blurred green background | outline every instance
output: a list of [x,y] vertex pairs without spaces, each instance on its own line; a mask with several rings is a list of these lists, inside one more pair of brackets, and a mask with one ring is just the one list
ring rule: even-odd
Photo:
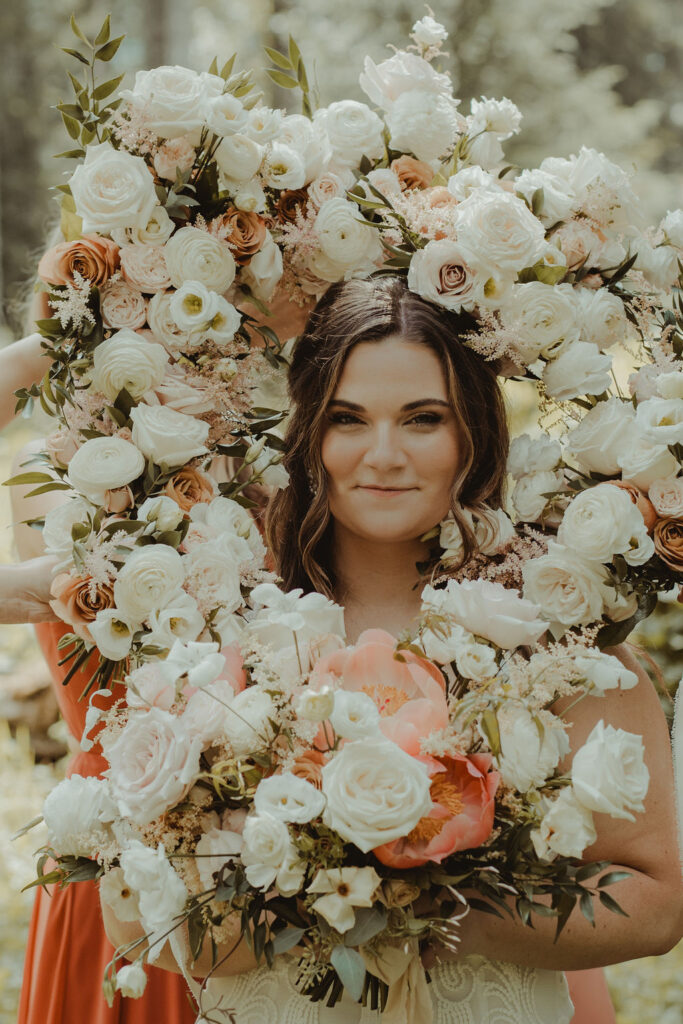
[[[416,0],[196,0],[5,0],[0,7],[0,306],[0,345],[20,336],[37,260],[57,210],[53,188],[71,174],[71,161],[53,159],[52,154],[70,148],[54,103],[71,100],[66,70],[73,62],[59,50],[73,41],[67,22],[72,11],[85,31],[94,34],[108,11],[113,15],[113,34],[128,36],[111,65],[111,74],[133,73],[137,68],[176,63],[204,70],[216,54],[223,61],[237,50],[241,67],[263,66],[262,45],[282,47],[291,32],[316,73],[322,104],[343,96],[365,100],[357,81],[365,53],[378,61],[389,55],[388,44],[405,45],[410,27],[427,9]],[[506,145],[509,161],[530,167],[548,155],[567,156],[583,145],[594,146],[633,172],[649,220],[656,224],[668,209],[683,206],[683,92],[682,88],[683,22],[679,5],[667,0],[434,0],[433,13],[449,30],[446,62],[465,113],[473,96],[510,97],[524,112],[521,134]],[[0,627],[0,903],[0,1024],[14,1024],[31,894],[18,892],[32,875],[32,851],[41,839],[35,833],[12,845],[11,832],[39,812],[44,794],[62,774],[66,741],[30,627]],[[680,1024],[683,1020],[683,944],[667,956],[613,966],[607,973],[620,1024]],[[669,600],[640,629],[638,640],[654,657],[662,673],[661,700],[668,715],[683,666],[683,608]],[[38,417],[13,423],[0,438],[0,479],[8,478],[13,453],[29,439],[45,433],[45,421]],[[7,490],[0,491],[0,559],[13,559]],[[267,102],[284,107],[292,99],[259,74],[256,78]],[[526,393],[512,396],[520,420],[529,408]]]

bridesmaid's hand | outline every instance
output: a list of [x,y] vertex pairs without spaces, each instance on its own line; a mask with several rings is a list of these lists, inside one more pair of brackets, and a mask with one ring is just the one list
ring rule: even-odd
[[50,589],[57,560],[52,556],[40,556],[17,564],[0,566],[0,622],[8,624],[58,621],[58,617],[50,606],[51,594]]

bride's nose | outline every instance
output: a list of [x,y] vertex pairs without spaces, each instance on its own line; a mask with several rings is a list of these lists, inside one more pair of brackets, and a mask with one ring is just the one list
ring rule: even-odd
[[378,424],[372,431],[371,435],[368,439],[368,446],[365,452],[363,460],[367,466],[381,472],[403,467],[406,463],[406,454],[400,442],[399,433],[393,424]]

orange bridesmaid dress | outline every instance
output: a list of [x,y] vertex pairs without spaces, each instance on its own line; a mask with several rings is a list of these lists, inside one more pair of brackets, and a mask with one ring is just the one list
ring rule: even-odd
[[[196,1016],[185,981],[181,976],[152,967],[147,969],[148,981],[143,997],[137,999],[123,998],[118,993],[110,1009],[102,993],[103,973],[114,951],[103,929],[97,887],[90,882],[78,882],[62,890],[50,885],[50,895],[41,887],[37,888],[27,947],[18,1024],[150,1024],[156,1020],[167,1024],[194,1024]],[[77,700],[96,664],[87,665],[75,675],[67,686],[61,685],[68,666],[57,665],[62,653],[57,650],[57,641],[70,628],[61,623],[44,623],[35,626],[39,643],[51,672],[61,712],[72,735],[79,741],[84,727],[87,702]],[[107,767],[96,745],[90,752],[78,752],[70,762],[67,774],[98,775]]]

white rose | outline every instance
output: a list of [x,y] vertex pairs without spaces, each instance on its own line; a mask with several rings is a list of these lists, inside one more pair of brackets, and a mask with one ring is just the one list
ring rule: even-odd
[[184,517],[183,509],[171,498],[166,496],[155,496],[147,498],[137,510],[136,517],[139,521],[146,521],[154,524],[155,530],[162,532],[175,531]]
[[419,45],[427,48],[436,46],[437,47],[448,38],[448,32],[443,25],[437,22],[433,17],[428,15],[417,21],[412,25],[411,36],[415,41]]
[[134,288],[146,294],[152,294],[164,290],[170,286],[171,282],[165,260],[165,251],[162,244],[154,245],[131,245],[120,247],[121,270],[126,281]]
[[659,398],[655,397],[640,403],[636,411],[636,423],[643,437],[653,444],[660,445],[683,444],[683,398]]
[[256,888],[264,889],[271,885],[280,869],[291,852],[292,844],[286,824],[280,819],[267,814],[256,814],[252,813],[246,819],[243,831],[242,861],[246,869],[247,882]]
[[[648,495],[658,515],[665,518],[683,518],[683,477],[671,477],[657,479],[650,485]],[[42,535],[45,536],[45,528]]]
[[574,662],[576,667],[585,677],[595,695],[602,696],[607,690],[619,687],[624,690],[632,689],[638,682],[638,675],[625,667],[619,659],[595,649],[590,649],[575,658]]
[[637,433],[629,438],[630,443],[618,457],[618,462],[621,469],[623,478],[635,483],[641,490],[647,490],[653,482],[659,478],[675,474],[679,468],[679,462],[665,444],[655,444]]
[[283,261],[281,251],[268,231],[262,248],[251,259],[249,263],[242,271],[243,280],[248,284],[255,296],[263,301],[268,302],[272,299],[283,272]]
[[281,190],[302,188],[306,180],[306,169],[303,159],[295,149],[283,143],[276,141],[268,144],[261,172],[265,183],[272,188]]
[[558,401],[566,401],[582,395],[599,395],[609,388],[611,381],[610,372],[612,364],[611,356],[601,354],[592,343],[585,342],[576,342],[547,364],[542,374],[547,393]]
[[144,992],[147,982],[147,976],[143,966],[140,962],[136,961],[135,963],[125,965],[116,971],[116,991],[119,991],[123,997],[134,998],[140,998]]
[[166,406],[153,407],[141,404],[131,410],[130,417],[133,422],[133,441],[144,455],[151,459],[157,464],[172,468],[180,466],[192,459],[207,452],[205,444],[210,427],[206,422],[178,412]]
[[[469,160],[485,168],[495,168],[501,166],[504,156],[504,150],[498,138],[492,133],[473,134],[469,139],[467,145],[467,154]],[[466,122],[466,128],[469,135],[469,124]]]
[[121,661],[129,654],[135,631],[139,624],[136,622],[127,620],[118,609],[103,609],[98,612],[94,621],[89,624],[89,631],[99,651],[104,657],[114,661]]
[[481,271],[471,253],[457,242],[449,239],[430,240],[426,246],[415,253],[411,259],[408,275],[408,285],[411,290],[429,301],[456,312],[463,310],[472,311],[483,299],[487,275]]
[[153,612],[165,607],[176,596],[184,578],[183,560],[176,550],[164,544],[154,544],[135,548],[129,556],[120,571],[114,585],[114,595],[117,608],[124,617],[132,622],[142,622]]
[[186,587],[199,603],[202,608],[212,608],[220,607],[231,614],[243,604],[240,586],[240,566],[251,562],[251,550],[244,540],[233,535],[223,534],[219,538],[194,545],[183,558],[186,576]]
[[329,719],[335,733],[345,739],[352,740],[360,739],[379,735],[380,727],[380,715],[376,704],[369,695],[361,692],[353,692],[338,690],[334,695],[334,707]]
[[469,642],[461,643],[456,645],[455,663],[459,674],[465,678],[480,681],[496,676],[498,668],[494,651],[489,645],[476,643],[473,639]]
[[539,217],[548,227],[570,218],[576,199],[574,191],[562,178],[541,169],[527,169],[522,171],[514,181],[515,191],[521,194],[528,203],[532,202],[534,195],[541,188],[543,195]]
[[[548,711],[539,710],[534,714],[521,704],[510,700],[503,703],[496,712],[500,732],[501,754],[498,759],[498,767],[504,782],[521,793],[525,793],[532,787],[540,786],[552,775],[560,760],[570,749],[568,737],[562,720]],[[538,726],[536,719],[540,721],[542,728]]]
[[380,244],[375,231],[365,223],[356,204],[340,197],[327,201],[319,210],[314,225],[314,233],[318,240],[325,255],[341,267],[354,269],[363,267],[380,256]]
[[510,649],[535,643],[549,624],[537,617],[541,609],[529,600],[522,598],[516,590],[506,588],[500,584],[482,580],[458,582],[450,579],[445,588],[437,590],[429,585],[422,592],[422,607],[449,616],[476,636],[480,636],[505,649]]
[[200,611],[196,601],[188,594],[182,592],[177,594],[165,608],[152,612],[148,618],[149,632],[145,637],[146,643],[164,648],[170,649],[176,640],[195,640],[204,629],[206,624],[203,616]]
[[536,263],[542,256],[546,247],[544,228],[540,221],[530,212],[524,202],[517,197],[506,192],[480,192],[473,194],[457,206],[456,213],[456,230],[459,241],[499,274],[514,276],[523,269]]
[[492,509],[485,507],[477,510],[474,525],[475,538],[478,549],[482,554],[493,555],[517,535],[513,524],[508,515],[501,509]]
[[269,721],[276,717],[275,707],[271,698],[268,694],[256,687],[249,687],[235,696],[224,719],[224,734],[230,743],[236,757],[244,757],[254,751],[268,746],[272,739],[272,728]]
[[666,245],[655,247],[643,240],[636,244],[637,257],[634,268],[642,273],[648,281],[654,288],[664,291],[670,291],[677,282],[679,275],[679,262],[680,254],[675,248]]
[[619,297],[605,288],[600,288],[595,291],[585,288],[575,290],[575,298],[578,303],[579,319],[583,338],[603,349],[623,340],[630,333],[623,303]]
[[[180,136],[172,140],[167,140],[157,151],[154,156],[154,167],[159,177],[175,183],[178,172],[184,173],[192,167],[196,157],[196,150],[192,138]],[[171,234],[174,226],[171,221],[171,230]]]
[[[183,912],[188,894],[186,887],[169,862],[162,843],[155,850],[134,839],[130,839],[120,855],[120,863],[126,881],[133,891],[138,894],[142,924],[146,932],[159,937],[174,925],[174,919]],[[163,948],[163,941],[150,946],[148,961],[153,963]]]
[[657,383],[657,391],[662,398],[669,399],[683,399],[683,370],[679,369],[674,371],[659,374],[656,379]]
[[114,740],[103,739],[103,749],[110,766],[107,773],[112,794],[122,815],[141,825],[151,822],[183,799],[199,775],[200,740],[189,736],[181,718],[155,706],[146,711],[131,714],[125,726]]
[[489,172],[477,165],[462,167],[458,172],[449,177],[447,185],[449,191],[458,201],[462,201],[474,192],[480,189],[492,191],[503,191],[502,187],[495,177]]
[[547,618],[565,626],[584,625],[597,621],[602,617],[604,596],[607,590],[605,576],[601,566],[584,562],[573,552],[554,542],[550,542],[547,555],[525,561],[523,571],[525,596],[542,607]]
[[307,823],[322,814],[325,804],[325,799],[322,793],[309,782],[288,771],[265,778],[259,783],[254,794],[254,808],[257,814],[267,814],[285,822]]
[[195,132],[205,124],[209,101],[221,95],[224,83],[220,77],[205,73],[199,73],[178,65],[161,67],[137,72],[133,89],[121,91],[123,98],[140,110],[146,125],[162,139],[172,139]]
[[305,176],[305,185],[317,177],[329,162],[331,155],[330,143],[322,126],[318,121],[316,112],[313,122],[306,116],[298,114],[291,114],[284,117],[279,130],[277,141],[286,145],[295,150],[303,160]]
[[199,282],[212,291],[223,295],[234,281],[236,270],[235,260],[227,244],[206,231],[190,226],[186,226],[177,231],[166,244],[164,251],[167,266],[173,285],[178,289],[187,281]]
[[574,755],[572,769],[572,784],[577,799],[584,806],[597,813],[607,813],[612,817],[636,821],[632,811],[644,812],[644,801],[649,785],[649,773],[644,761],[644,749],[642,736],[617,729],[599,720],[585,743]]
[[539,472],[550,472],[555,471],[561,459],[561,447],[560,442],[546,434],[533,437],[525,433],[514,438],[510,446],[507,465],[507,470],[516,480],[526,475]]
[[577,206],[590,217],[614,230],[619,230],[641,221],[642,217],[638,200],[632,189],[629,175],[619,166],[607,159],[605,155],[593,149],[582,147],[578,155],[570,157],[569,162],[570,183],[577,194]]
[[563,478],[561,472],[541,471],[528,474],[519,478],[514,489],[511,500],[516,512],[523,521],[532,522],[540,519],[550,499],[545,496],[561,489]]
[[219,136],[228,136],[242,131],[246,126],[248,119],[248,112],[244,107],[239,98],[228,92],[211,98],[207,101],[205,120],[210,130]]
[[125,486],[133,481],[143,473],[145,464],[144,456],[137,446],[117,436],[93,438],[85,441],[70,460],[67,478],[75,490],[97,505],[104,503],[105,491]]
[[202,835],[195,848],[196,856],[196,866],[205,892],[215,888],[214,874],[221,870],[224,864],[230,860],[239,860],[243,846],[243,840],[242,835],[230,830],[214,828]]
[[537,281],[514,285],[503,301],[501,312],[504,323],[513,331],[519,340],[515,340],[515,347],[525,365],[534,362],[541,354],[549,359],[555,351],[562,350],[578,341],[580,328],[577,316],[578,309],[573,287],[569,285],[548,285]]
[[598,839],[591,811],[579,803],[571,787],[561,789],[559,796],[551,803],[538,828],[531,833],[531,839],[538,857],[543,860],[552,860],[555,855],[580,858],[586,848],[592,845]]
[[660,229],[665,235],[669,243],[679,249],[683,248],[683,209],[678,208],[672,211],[668,211],[666,215],[662,220],[660,224]]
[[69,182],[77,213],[82,220],[82,229],[85,233],[96,232],[107,235],[117,228],[128,228],[147,224],[158,202],[153,179],[144,160],[123,150],[116,150],[109,142],[88,146],[84,161],[75,170]]
[[160,342],[171,354],[176,355],[184,351],[189,351],[204,339],[201,333],[193,333],[180,330],[171,312],[170,303],[175,293],[167,293],[161,292],[152,296],[147,309],[147,318],[149,326],[156,340]]
[[284,116],[281,110],[261,106],[257,106],[250,111],[246,132],[249,137],[261,145],[265,144],[273,140],[279,133]]
[[425,767],[389,740],[371,738],[348,742],[322,770],[322,789],[327,801],[323,820],[345,840],[352,843],[365,853],[378,846],[407,835],[431,808],[430,781]]
[[100,290],[100,311],[104,325],[114,330],[118,330],[126,328],[132,330],[143,326],[147,319],[147,302],[139,290],[133,287],[124,280],[109,280]]
[[[352,172],[340,169],[339,174],[328,170],[316,177],[308,186],[308,200],[317,210],[327,201],[332,198],[345,197],[346,190],[353,186],[353,176]],[[398,179],[396,181],[399,190]]]
[[78,523],[87,523],[89,515],[93,514],[94,510],[91,505],[79,496],[68,498],[65,502],[50,509],[46,512],[42,534],[46,552],[60,559],[71,558],[73,550],[72,527]]
[[483,97],[481,100],[471,99],[471,116],[468,127],[469,133],[477,133],[486,132],[495,135],[499,140],[503,141],[518,133],[522,118],[520,110],[512,101],[507,98],[500,100]]
[[456,108],[456,101],[445,95],[415,88],[399,95],[386,115],[386,123],[390,132],[392,148],[400,151],[411,152],[420,160],[427,161],[438,159],[453,147],[462,123]]
[[381,158],[384,154],[383,121],[366,104],[352,100],[341,100],[315,112],[314,123],[324,130],[331,145],[334,162],[341,167],[355,167],[359,165],[361,158],[365,156],[372,160]]
[[137,896],[126,883],[122,869],[118,867],[106,872],[99,881],[100,900],[112,908],[119,921],[128,922],[139,920],[140,913]]
[[627,554],[631,549],[639,546],[643,534],[648,534],[642,515],[626,491],[607,483],[602,483],[581,492],[574,497],[565,512],[557,534],[558,540],[564,546],[575,550],[579,556],[590,561],[607,562],[616,554]]
[[221,173],[227,178],[235,182],[246,182],[252,179],[257,174],[262,162],[264,154],[264,148],[245,134],[236,134],[222,140],[215,153],[216,162]]
[[100,848],[111,842],[111,834],[108,825],[117,817],[117,810],[108,783],[102,779],[75,775],[61,781],[46,797],[43,807],[43,816],[48,830],[48,843],[59,855],[66,856],[96,858]]
[[399,51],[377,66],[369,56],[364,59],[364,69],[359,78],[360,86],[374,104],[384,110],[389,110],[400,95],[407,91],[420,90],[452,97],[452,87],[449,75],[437,72],[428,61],[421,57],[405,51]]
[[584,416],[579,425],[569,432],[567,439],[569,452],[585,470],[606,475],[616,475],[620,472],[619,456],[629,450],[632,442],[635,413],[631,405],[615,397],[604,402],[600,402]]
[[139,399],[149,390],[162,381],[168,364],[168,355],[163,346],[146,340],[131,330],[123,329],[107,338],[94,350],[93,363],[92,386],[114,402],[121,390],[125,388],[133,399]]
[[306,721],[321,722],[329,718],[335,708],[335,693],[329,687],[325,686],[319,690],[315,690],[309,687],[303,690],[298,696],[295,704],[297,717]]

